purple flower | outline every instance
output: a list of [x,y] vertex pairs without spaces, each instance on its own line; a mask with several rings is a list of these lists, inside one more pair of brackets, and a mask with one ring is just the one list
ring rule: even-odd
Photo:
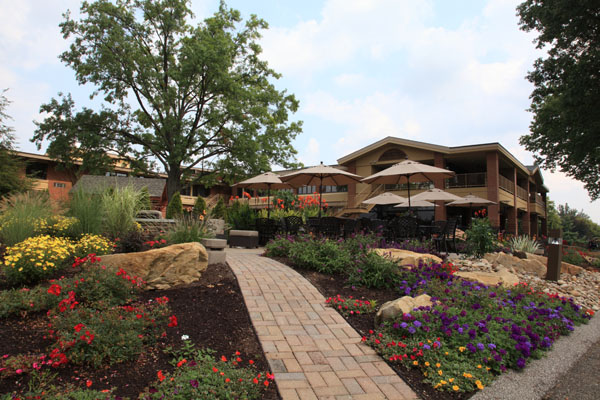
[[408,326],[406,322],[402,322],[400,325],[401,328],[406,329],[407,327]]
[[497,348],[496,347],[496,345],[492,343],[489,343],[488,346],[488,348],[493,349]]
[[416,319],[413,323],[416,328],[417,328],[421,327],[422,323],[417,320]]
[[482,343],[478,343],[477,346],[478,349],[480,350],[484,350],[485,348],[485,347]]
[[408,329],[408,331],[412,334],[414,334],[416,331],[417,330],[413,327],[411,325]]
[[517,366],[522,369],[523,368],[525,367],[526,363],[525,359],[521,358],[520,357],[517,361]]
[[190,385],[195,388],[198,388],[199,384],[197,380],[190,380]]
[[427,344],[426,343],[423,347],[424,349],[429,350],[432,348]]

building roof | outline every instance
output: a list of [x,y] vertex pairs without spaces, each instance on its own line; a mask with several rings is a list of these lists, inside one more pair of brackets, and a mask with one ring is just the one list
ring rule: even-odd
[[143,187],[147,187],[150,197],[162,197],[166,187],[166,180],[159,178],[129,177],[108,176],[90,175],[83,175],[72,188],[71,191],[75,191],[81,189],[95,193],[100,192],[109,187],[121,187],[132,186],[136,189],[141,190]]
[[345,164],[374,150],[388,144],[393,144],[436,152],[444,154],[457,154],[473,152],[490,151],[498,151],[511,161],[524,172],[531,174],[529,169],[518,160],[506,149],[499,143],[495,142],[489,143],[459,146],[451,147],[410,140],[396,137],[389,136],[347,155],[337,160],[339,164]]

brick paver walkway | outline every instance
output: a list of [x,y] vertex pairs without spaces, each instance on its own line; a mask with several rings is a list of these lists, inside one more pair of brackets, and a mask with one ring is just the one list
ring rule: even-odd
[[251,254],[227,254],[227,260],[237,277],[251,318],[283,399],[417,399],[416,395],[372,349],[361,342],[361,337],[334,309],[325,306],[325,298],[302,276],[287,266],[270,259]]

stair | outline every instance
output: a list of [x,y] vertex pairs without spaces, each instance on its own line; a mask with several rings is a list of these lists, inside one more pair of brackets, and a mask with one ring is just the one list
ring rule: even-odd
[[365,200],[380,194],[384,192],[384,185],[380,184],[373,188],[369,186],[355,196],[355,204],[351,206],[348,204],[334,215],[338,217],[346,216],[354,214],[359,214],[366,213],[370,212],[375,205],[371,204],[363,204],[362,202]]

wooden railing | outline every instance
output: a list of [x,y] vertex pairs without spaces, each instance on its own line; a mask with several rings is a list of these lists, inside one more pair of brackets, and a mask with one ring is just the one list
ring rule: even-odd
[[517,185],[517,197],[518,197],[524,200],[527,200],[528,196],[528,192],[527,189],[523,188],[522,187]]
[[456,174],[453,178],[446,179],[445,186],[447,188],[458,188],[481,187],[485,187],[487,184],[487,177],[485,172],[480,172],[478,173],[470,173]]
[[542,196],[540,194],[536,193],[531,193],[530,195],[529,202],[531,203],[535,203],[539,205],[544,208],[545,208],[545,203]]
[[512,194],[514,194],[514,183],[509,179],[501,175],[499,175],[499,187]]

